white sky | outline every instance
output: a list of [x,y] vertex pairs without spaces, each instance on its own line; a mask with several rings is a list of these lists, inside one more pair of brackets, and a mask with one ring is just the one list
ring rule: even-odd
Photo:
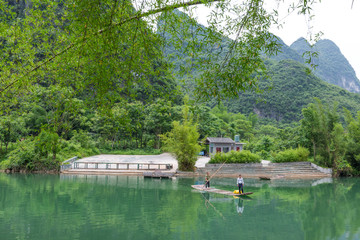
[[[352,0],[321,0],[321,3],[318,3],[313,6],[313,10],[314,17],[310,22],[306,21],[306,17],[303,15],[297,15],[295,12],[288,16],[287,10],[288,6],[287,2],[294,2],[292,1],[284,0],[285,3],[281,2],[283,9],[279,9],[280,19],[286,16],[283,20],[284,24],[282,29],[273,28],[272,32],[279,37],[289,46],[300,37],[303,37],[309,40],[309,22],[312,27],[310,32],[314,35],[321,31],[323,34],[321,39],[328,39],[334,42],[339,48],[342,53],[349,62],[355,71],[360,80],[360,0],[355,0],[352,8]],[[206,25],[206,21],[204,17],[210,11],[201,7],[196,10],[198,17],[198,21],[204,25]],[[275,0],[265,0],[266,4],[269,4],[269,10],[276,8]]]
[[[360,0],[355,0],[352,9],[352,0],[322,0],[321,3],[315,4],[313,7],[314,13],[314,17],[310,24],[314,28],[310,31],[314,34],[320,31],[324,33],[321,39],[328,39],[334,42],[340,49],[340,50],[350,63],[356,72],[358,78],[360,78]],[[283,28],[279,30],[277,29],[273,29],[273,33],[280,37],[287,45],[290,45],[300,37],[303,37],[309,40],[307,22],[303,15],[293,14],[286,18],[285,19],[285,24]]]

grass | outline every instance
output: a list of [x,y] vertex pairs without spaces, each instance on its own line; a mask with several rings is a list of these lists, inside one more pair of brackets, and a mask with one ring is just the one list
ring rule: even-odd
[[110,154],[127,155],[158,155],[162,153],[162,151],[158,149],[135,149],[117,150],[110,150],[102,149],[99,151],[103,154]]

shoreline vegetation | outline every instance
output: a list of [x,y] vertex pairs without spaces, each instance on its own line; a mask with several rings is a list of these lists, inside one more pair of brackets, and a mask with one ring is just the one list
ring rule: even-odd
[[[41,171],[29,172],[25,171],[15,172],[4,170],[0,170],[0,173],[13,174],[55,174],[61,175],[59,174],[72,175],[106,175],[113,176],[111,175],[136,176],[143,176],[143,173],[130,173],[123,172],[115,173],[111,173],[97,172],[99,173],[88,171],[87,173],[86,171],[73,173],[62,173],[59,171]],[[288,175],[280,178],[285,179],[309,179],[330,178],[334,178],[330,176],[324,177],[326,176],[312,175],[301,175],[297,174],[295,175]],[[190,178],[197,177],[203,177],[206,175],[201,173],[195,172],[176,172],[173,177],[186,177]],[[216,174],[213,178],[234,178],[238,177],[238,173],[223,173],[221,172]],[[257,179],[265,175],[259,174],[241,174],[245,178],[253,179]],[[275,178],[273,179],[279,178],[276,176],[265,176],[270,178],[270,179]]]
[[146,150],[140,149],[131,149],[127,150],[100,150],[101,154],[106,154],[111,155],[109,154],[120,155],[158,155],[162,153],[163,152],[159,149],[150,149]]
[[[23,1],[0,1],[0,53],[0,169],[29,172],[46,171],[58,171],[60,164],[73,156],[84,157],[101,153],[114,154],[144,154],[141,149],[154,153],[167,149],[176,155],[181,170],[193,170],[199,151],[209,152],[208,148],[200,144],[207,137],[228,137],[232,139],[237,135],[245,145],[240,161],[235,155],[229,157],[232,162],[257,161],[264,159],[281,162],[309,160],[320,166],[334,169],[334,176],[360,176],[360,95],[326,83],[311,73],[307,65],[291,59],[273,59],[283,46],[278,44],[280,39],[268,33],[271,25],[279,25],[273,13],[268,13],[261,1],[253,0],[246,1],[247,8],[227,0],[213,6],[218,9],[208,16],[211,23],[209,28],[200,25],[186,13],[175,10],[182,6],[211,3],[215,1],[193,1],[170,5],[167,1],[143,1],[141,9],[135,9],[131,2],[105,1],[43,1],[37,0],[25,5]],[[313,1],[296,2],[299,12],[307,15]],[[241,18],[226,17],[230,9],[237,9]],[[239,37],[235,42],[227,37],[234,34]]]
[[[302,162],[302,161],[279,163],[267,161],[261,161],[256,158],[255,161],[246,161],[244,158],[242,162],[236,161],[231,163],[233,157],[240,156],[250,156],[245,150],[242,155],[241,152],[231,152],[228,154],[218,154],[214,157],[217,161],[213,162],[208,158],[199,158],[198,167],[195,167],[193,171],[180,171],[176,164],[174,169],[169,171],[180,177],[202,177],[205,172],[216,173],[216,177],[236,177],[240,173],[248,178],[254,178],[265,177],[270,179],[285,178],[303,179],[314,178],[325,178],[332,177],[330,169],[324,169],[309,162]],[[70,171],[49,170],[31,171],[23,169],[4,170],[0,172],[13,173],[51,174],[91,175],[129,175],[142,176],[144,172],[148,172],[153,170],[136,170],[136,169],[125,171],[127,170],[105,169],[101,167],[98,169],[74,169]],[[147,162],[152,163],[157,160],[164,163],[173,164],[176,160],[169,155],[169,153],[165,153],[160,155],[151,155],[156,157],[142,157],[138,155],[134,159],[133,157],[127,158],[128,155],[108,156],[105,153],[95,157],[94,160],[90,158],[84,161],[97,162],[103,164],[109,162],[116,164],[117,163],[128,163]],[[225,155],[228,159],[224,162],[218,162],[221,157],[223,160]],[[169,170],[161,170],[167,172]]]

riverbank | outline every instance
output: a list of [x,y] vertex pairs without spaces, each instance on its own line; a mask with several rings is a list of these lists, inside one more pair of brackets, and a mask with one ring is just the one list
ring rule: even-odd
[[[143,176],[144,172],[155,171],[160,171],[173,173],[175,177],[203,177],[208,171],[213,178],[220,178],[224,177],[235,178],[240,174],[245,178],[251,178],[276,179],[280,178],[291,179],[304,179],[327,178],[332,177],[331,169],[324,169],[309,162],[291,163],[272,163],[264,160],[260,163],[242,164],[209,164],[210,157],[199,157],[195,165],[196,167],[193,172],[187,172],[179,171],[177,161],[170,153],[163,153],[159,155],[125,155],[103,154],[80,159],[74,158],[73,162],[66,165],[69,168],[59,171],[38,171],[34,172],[20,171],[20,173],[54,174],[91,175],[126,175]],[[10,173],[13,171],[0,170],[0,172],[6,172]]]
[[98,155],[81,159],[76,159],[64,169],[61,173],[66,174],[99,175],[142,175],[146,172],[153,171],[160,171],[174,173],[174,177],[195,177],[204,176],[208,171],[212,177],[228,177],[235,178],[240,174],[246,178],[260,178],[275,179],[279,178],[294,179],[304,179],[327,178],[332,176],[331,169],[323,169],[309,162],[279,163],[273,163],[264,160],[259,163],[237,164],[209,164],[210,157],[199,157],[195,165],[196,169],[192,172],[187,172],[179,171],[177,161],[170,153],[164,153],[159,155]]
[[[273,176],[257,174],[241,174],[243,178],[269,178],[269,180],[282,179],[280,178],[287,179],[315,179],[328,178],[332,176],[330,175],[308,174],[290,174],[277,176]],[[135,176],[143,176],[143,172],[130,172],[108,171],[79,171],[73,172],[65,171],[60,174],[69,175],[114,175]],[[191,177],[189,178],[198,177],[203,177],[206,175],[196,171],[194,172],[176,172],[173,177]],[[239,174],[219,172],[211,178],[237,178]]]
[[[123,172],[107,170],[105,171],[88,171],[78,171],[74,172],[66,171],[61,172],[57,171],[44,171],[28,172],[24,171],[18,172],[15,173],[27,174],[29,173],[34,174],[52,174],[75,175],[112,175],[135,176],[143,176],[144,171],[140,172]],[[242,174],[242,178],[268,178],[272,180],[280,178],[289,179],[315,179],[328,178],[332,176],[327,176],[315,174],[289,174],[282,176],[273,176],[258,174]],[[197,171],[193,172],[176,172],[173,177],[191,177],[189,178],[198,177],[203,177],[206,175],[201,172]],[[234,178],[238,177],[238,174],[233,173],[219,172],[211,178]],[[14,172],[4,170],[0,170],[0,173],[14,173]]]

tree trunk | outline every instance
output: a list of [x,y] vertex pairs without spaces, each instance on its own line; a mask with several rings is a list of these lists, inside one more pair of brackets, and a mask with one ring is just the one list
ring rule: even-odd
[[141,130],[140,139],[140,147],[143,148],[143,133]]
[[314,162],[316,162],[316,145],[314,139],[313,141],[313,152]]

